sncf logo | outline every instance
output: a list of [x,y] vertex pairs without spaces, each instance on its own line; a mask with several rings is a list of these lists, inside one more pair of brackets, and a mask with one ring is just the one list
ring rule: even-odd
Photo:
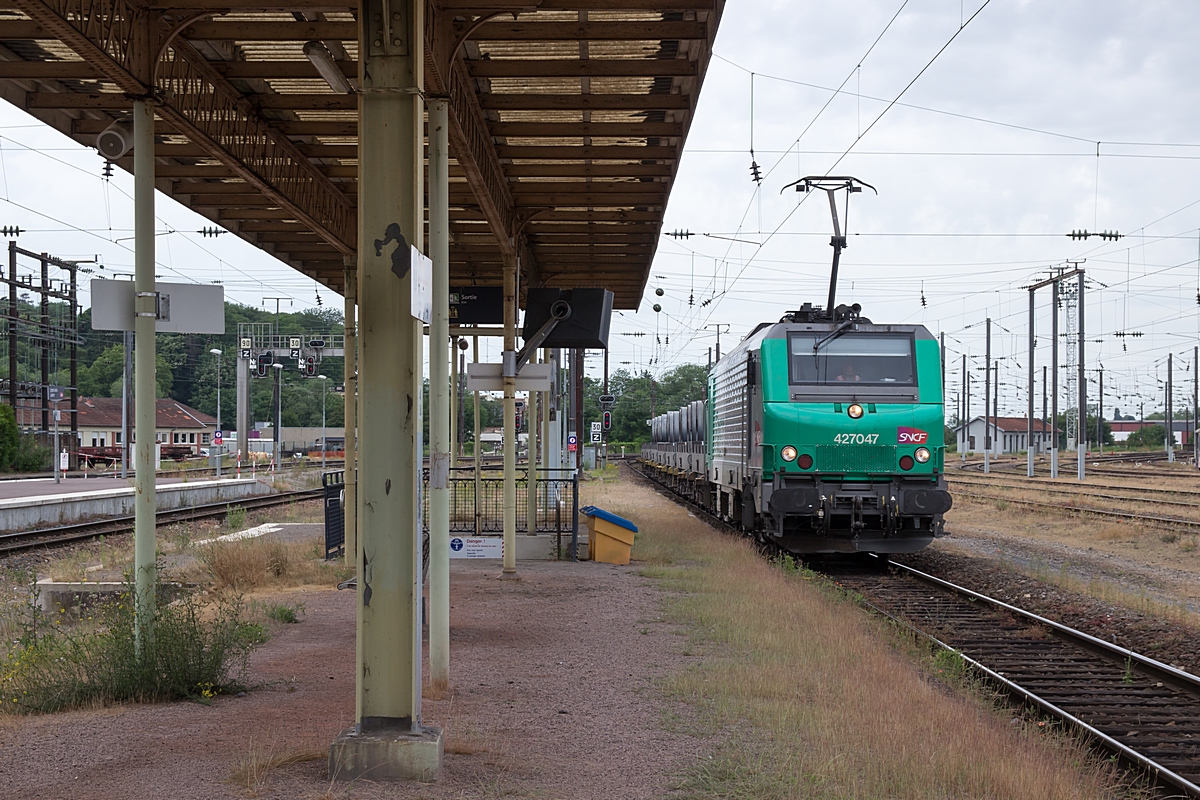
[[928,433],[919,429],[907,427],[898,427],[898,444],[925,444],[928,440]]

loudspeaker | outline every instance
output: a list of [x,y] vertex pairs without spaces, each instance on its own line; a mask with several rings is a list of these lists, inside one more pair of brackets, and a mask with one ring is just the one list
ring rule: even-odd
[[117,121],[97,135],[97,148],[100,154],[109,161],[114,161],[124,156],[132,148],[133,135],[132,124],[127,121]]
[[613,300],[613,293],[607,289],[597,288],[577,288],[568,290],[531,288],[527,291],[525,316],[522,337],[527,340],[537,332],[551,316],[551,306],[560,299],[570,304],[572,311],[570,318],[558,324],[541,346],[547,348],[607,349]]

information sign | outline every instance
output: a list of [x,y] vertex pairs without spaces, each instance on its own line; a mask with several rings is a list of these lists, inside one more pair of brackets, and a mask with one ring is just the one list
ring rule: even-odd
[[568,436],[568,452],[576,452],[578,445],[578,440],[576,435],[572,434]]
[[602,433],[599,431],[593,430],[590,435],[591,435],[591,443],[600,443],[602,438]]
[[213,433],[213,444],[220,446],[223,442],[223,431],[218,430]]
[[452,537],[450,541],[450,557],[468,559],[503,559],[503,537]]

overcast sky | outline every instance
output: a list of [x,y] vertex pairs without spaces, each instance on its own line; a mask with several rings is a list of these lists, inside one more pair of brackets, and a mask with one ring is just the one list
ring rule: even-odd
[[[994,319],[993,352],[1001,357],[1001,413],[1023,415],[1029,283],[1069,259],[1087,259],[1087,368],[1105,367],[1106,409],[1159,408],[1168,352],[1176,353],[1176,397],[1190,396],[1192,351],[1200,332],[1200,108],[1196,78],[1200,73],[1200,4],[1188,2],[1009,1],[949,0],[845,0],[836,4],[729,0],[666,216],[665,231],[692,231],[690,239],[662,238],[642,308],[614,317],[610,367],[644,367],[660,373],[684,362],[704,363],[719,323],[725,352],[755,324],[810,302],[823,305],[828,291],[830,215],[824,196],[799,195],[782,187],[808,174],[850,174],[878,188],[852,197],[838,300],[859,303],[875,322],[920,323],[948,337],[948,405],[956,401],[961,352],[983,358],[985,317]],[[71,257],[101,256],[107,273],[132,272],[132,178],[119,170],[105,182],[100,157],[4,103],[0,109],[0,225],[22,226],[21,247]],[[212,224],[160,195],[158,253],[162,280],[223,281],[229,299],[261,307],[264,297],[288,297],[293,310],[341,299],[232,235],[204,239],[197,231]],[[1049,292],[1039,296],[1038,403],[1041,365],[1049,363]],[[1080,229],[1120,231],[1120,242],[1072,241],[1065,234]],[[757,190],[750,177],[751,121],[755,158],[765,178]]]

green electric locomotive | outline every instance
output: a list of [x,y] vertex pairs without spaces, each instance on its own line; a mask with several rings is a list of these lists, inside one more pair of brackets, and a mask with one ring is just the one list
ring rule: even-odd
[[944,476],[943,405],[939,346],[927,329],[918,325],[877,325],[860,316],[859,306],[838,306],[832,314],[807,305],[778,322],[761,324],[711,369],[708,400],[652,420],[653,441],[644,448],[643,458],[666,474],[676,488],[718,515],[787,552],[799,554],[871,552],[881,554],[917,552],[943,531],[943,515],[952,507]]

